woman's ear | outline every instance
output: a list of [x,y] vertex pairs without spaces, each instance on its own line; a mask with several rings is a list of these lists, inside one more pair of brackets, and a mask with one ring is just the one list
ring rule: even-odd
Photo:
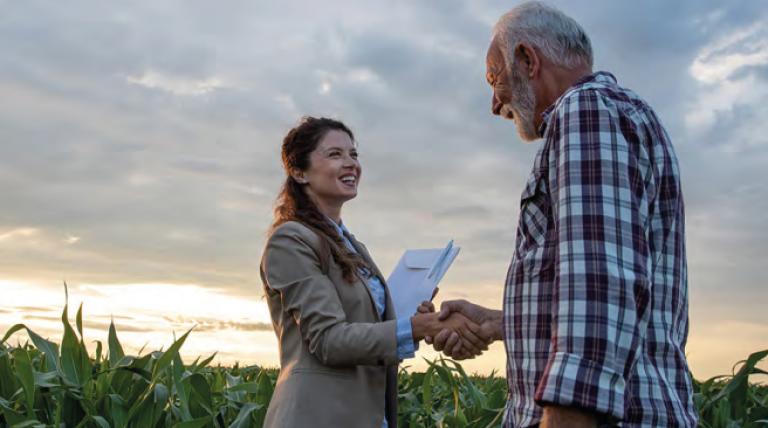
[[307,181],[303,172],[301,171],[294,171],[291,173],[291,177],[297,182],[301,184],[307,184]]

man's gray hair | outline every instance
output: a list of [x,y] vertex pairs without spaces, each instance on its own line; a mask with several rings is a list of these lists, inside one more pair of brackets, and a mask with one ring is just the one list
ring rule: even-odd
[[583,29],[576,21],[552,6],[536,1],[528,1],[517,6],[501,17],[494,27],[492,40],[497,38],[498,42],[508,66],[512,64],[514,59],[514,50],[520,42],[527,42],[539,50],[542,55],[557,65],[571,69],[585,65],[591,68],[593,64],[593,56],[591,44],[589,38]]

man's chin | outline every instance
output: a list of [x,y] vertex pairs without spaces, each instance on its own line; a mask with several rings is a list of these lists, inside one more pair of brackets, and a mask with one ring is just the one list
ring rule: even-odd
[[541,138],[532,126],[526,126],[515,119],[515,125],[519,136],[521,140],[525,143],[531,143],[536,141]]
[[518,134],[523,143],[528,144],[535,142],[541,138],[540,136],[536,135],[530,135],[519,130],[518,129]]

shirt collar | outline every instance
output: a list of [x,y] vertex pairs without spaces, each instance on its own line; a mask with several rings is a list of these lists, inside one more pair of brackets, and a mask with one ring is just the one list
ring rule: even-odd
[[592,83],[598,83],[614,85],[618,82],[617,81],[614,75],[608,72],[603,71],[599,71],[582,78],[578,80],[572,85],[559,97],[541,113],[542,122],[539,128],[539,135],[543,136],[548,126],[552,113],[561,100],[572,92],[585,85]]
[[346,234],[350,234],[346,227],[344,225],[342,220],[338,223],[337,223],[332,219],[330,217],[326,216],[327,220],[332,224],[337,231],[340,236],[344,237],[346,232]]

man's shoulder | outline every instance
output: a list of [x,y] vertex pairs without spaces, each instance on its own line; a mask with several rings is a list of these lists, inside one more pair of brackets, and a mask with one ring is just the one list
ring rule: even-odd
[[593,111],[604,111],[611,114],[632,115],[636,112],[645,112],[652,109],[647,102],[632,90],[619,85],[614,81],[592,81],[570,88],[559,98],[553,108],[554,115],[560,117],[566,114],[572,114],[576,111],[588,110]]

